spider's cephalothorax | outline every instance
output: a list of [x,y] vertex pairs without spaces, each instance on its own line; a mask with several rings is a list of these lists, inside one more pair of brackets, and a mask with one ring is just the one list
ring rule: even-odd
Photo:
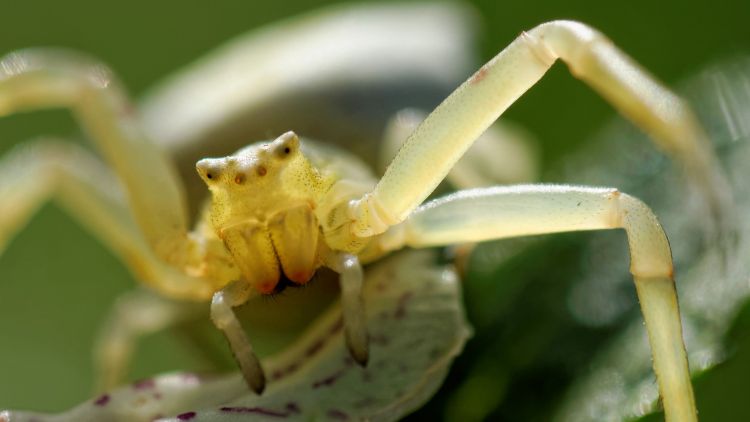
[[252,144],[229,157],[199,160],[196,167],[212,194],[210,220],[218,237],[223,241],[244,278],[261,293],[273,293],[282,272],[292,281],[301,285],[310,280],[315,270],[321,265],[324,245],[320,240],[320,228],[315,212],[319,199],[331,185],[330,178],[323,177],[300,151],[300,139],[292,132],[287,132],[272,142]]

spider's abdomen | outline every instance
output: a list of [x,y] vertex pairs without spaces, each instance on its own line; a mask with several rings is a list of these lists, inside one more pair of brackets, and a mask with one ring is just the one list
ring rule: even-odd
[[311,279],[316,269],[320,266],[319,241],[319,225],[311,207],[303,205],[279,213],[263,224],[255,222],[242,223],[223,229],[220,235],[245,279],[262,294],[269,294],[274,292],[283,272],[288,279],[297,284],[303,284]]

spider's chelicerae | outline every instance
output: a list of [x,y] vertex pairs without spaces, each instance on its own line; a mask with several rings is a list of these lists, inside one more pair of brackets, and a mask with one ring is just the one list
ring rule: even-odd
[[[225,334],[248,386],[260,395],[266,385],[263,369],[233,310],[254,296],[275,293],[281,280],[301,285],[308,282],[323,266],[339,273],[346,343],[352,357],[363,366],[368,362],[368,337],[361,295],[364,265],[402,247],[428,247],[516,236],[580,230],[625,229],[630,247],[631,266],[651,342],[655,368],[667,418],[674,420],[695,420],[696,415],[678,309],[669,244],[655,216],[644,203],[613,188],[546,185],[530,185],[467,189],[423,204],[426,199],[475,141],[514,101],[539,80],[558,58],[690,169],[714,208],[720,207],[722,187],[701,130],[685,103],[652,79],[598,32],[578,22],[558,21],[543,24],[525,32],[466,81],[437,108],[406,139],[380,181],[348,155],[286,131],[274,140],[254,143],[227,157],[201,159],[195,167],[212,195],[193,229],[189,228],[183,188],[172,163],[146,135],[121,88],[104,65],[68,51],[30,50],[7,55],[0,63],[0,114],[61,105],[70,107],[126,190],[128,201],[119,201],[98,159],[72,144],[38,143],[4,159],[3,200],[11,205],[0,220],[0,233],[9,233],[23,223],[39,202],[53,195],[124,259],[133,272],[152,289],[169,298],[209,302],[213,323]],[[101,350],[105,384],[115,383],[124,364],[122,356],[105,341]],[[412,123],[408,118],[400,123],[408,128]]]

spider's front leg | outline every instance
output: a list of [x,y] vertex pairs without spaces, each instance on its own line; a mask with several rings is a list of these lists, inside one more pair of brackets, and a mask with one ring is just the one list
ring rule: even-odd
[[103,64],[77,53],[63,50],[40,49],[15,52],[0,59],[0,116],[26,110],[56,107],[69,108],[126,188],[129,207],[140,229],[157,256],[179,266],[184,259],[183,253],[187,246],[187,208],[182,187],[173,164],[158,146],[149,140],[143,132],[128,98],[111,71]]
[[671,252],[665,233],[650,209],[638,199],[610,188],[593,188],[551,185],[521,185],[517,186],[466,190],[429,202],[415,210],[406,221],[393,227],[383,235],[382,243],[394,249],[404,246],[427,247],[528,235],[587,230],[624,229],[627,235],[630,249],[631,267],[647,328],[656,372],[667,419],[683,421],[696,420],[695,407],[674,282]]
[[[159,259],[142,236],[124,200],[124,194],[110,171],[93,155],[75,144],[48,140],[20,145],[4,156],[0,161],[0,250],[43,202],[52,199],[66,210],[124,262],[135,277],[145,284],[170,297],[192,300],[210,297],[211,287],[199,279],[187,276]],[[176,303],[165,299],[135,300],[136,295],[130,295],[105,326],[96,349],[99,388],[110,388],[118,383],[128,365],[133,345],[141,333],[159,329],[186,318],[196,304],[187,302]]]
[[[538,156],[534,137],[519,127],[504,121],[498,121],[487,129],[452,167],[446,178],[454,187],[462,189],[519,183],[532,183],[538,178]],[[385,130],[379,159],[382,171],[386,169],[408,137],[422,122],[428,114],[416,109],[404,109],[391,118]]]
[[191,300],[199,300],[210,295],[212,288],[200,279],[184,275],[181,271],[166,264],[155,255],[145,239],[141,235],[124,198],[124,194],[116,179],[106,166],[88,151],[69,142],[46,140],[19,145],[0,159],[0,252],[10,239],[45,201],[54,200],[74,218],[85,227],[126,264],[134,275],[150,287],[172,298]]
[[471,145],[507,108],[540,79],[558,58],[566,63],[574,75],[586,82],[606,99],[619,111],[651,136],[659,146],[685,167],[687,175],[705,198],[714,226],[730,224],[731,198],[727,183],[710,148],[707,137],[685,102],[653,79],[600,33],[582,23],[567,21],[555,21],[540,25],[522,34],[472,76],[434,110],[409,138],[400,150],[374,191],[352,205],[350,215],[355,221],[352,233],[365,237],[384,232],[388,226],[404,220],[437,186]]
[[[187,211],[181,185],[170,161],[143,133],[124,92],[108,69],[102,64],[72,52],[59,50],[28,50],[10,54],[0,60],[0,116],[20,111],[48,107],[69,107],[114,172],[110,171],[98,158],[81,148],[69,143],[42,142],[20,146],[3,158],[0,166],[0,249],[45,200],[54,199],[122,259],[139,280],[166,297],[194,301],[207,300],[213,292],[213,286],[204,279],[187,275],[184,270],[190,259],[191,242],[187,235]],[[120,318],[117,327],[126,327],[123,333],[103,337],[98,352],[103,384],[115,383],[128,360],[127,348],[143,327],[134,326],[127,318]],[[158,325],[167,325],[178,318],[164,317]]]

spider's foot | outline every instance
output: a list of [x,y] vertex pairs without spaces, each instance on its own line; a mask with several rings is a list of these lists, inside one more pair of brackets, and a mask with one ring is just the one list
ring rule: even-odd
[[345,337],[346,341],[346,345],[352,358],[362,367],[366,367],[369,359],[369,337],[366,329],[360,329],[358,330],[352,329],[350,330],[346,330]]
[[240,355],[235,354],[235,357],[240,367],[244,379],[249,388],[257,394],[260,395],[264,391],[266,383],[265,374],[255,353],[252,352],[248,353],[244,353]]

